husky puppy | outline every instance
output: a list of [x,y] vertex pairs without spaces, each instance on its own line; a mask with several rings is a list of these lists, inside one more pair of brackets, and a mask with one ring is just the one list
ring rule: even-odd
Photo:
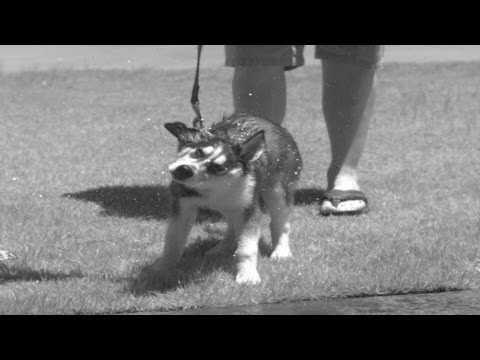
[[195,222],[198,208],[209,208],[220,212],[225,216],[228,227],[226,239],[208,253],[213,254],[229,249],[234,250],[237,266],[236,283],[260,283],[260,277],[257,271],[258,242],[261,235],[260,221],[262,214],[268,211],[271,219],[270,228],[273,247],[272,259],[283,259],[291,256],[289,245],[290,226],[288,218],[293,198],[293,187],[299,178],[302,165],[301,157],[297,146],[291,135],[281,126],[262,118],[246,114],[236,114],[206,129],[190,128],[179,122],[165,124],[166,129],[178,139],[178,154],[176,160],[168,167],[173,179],[170,185],[173,215],[167,229],[163,254],[152,266],[152,270],[161,278],[171,276],[181,256],[189,233]]

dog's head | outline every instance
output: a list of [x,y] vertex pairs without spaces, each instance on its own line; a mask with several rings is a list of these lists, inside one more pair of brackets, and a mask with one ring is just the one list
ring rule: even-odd
[[177,138],[179,142],[177,158],[169,167],[173,180],[193,188],[213,188],[222,183],[229,183],[236,178],[242,177],[248,169],[248,165],[260,158],[265,149],[265,139],[264,132],[260,130],[245,140],[238,143],[222,135],[205,129],[189,128],[181,122],[165,123],[165,128]]

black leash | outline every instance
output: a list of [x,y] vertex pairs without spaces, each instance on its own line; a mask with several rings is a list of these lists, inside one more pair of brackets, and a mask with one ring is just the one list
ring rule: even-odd
[[196,115],[193,121],[193,126],[196,128],[202,128],[204,127],[203,123],[203,119],[200,112],[200,107],[199,100],[198,96],[200,87],[199,84],[199,78],[200,62],[201,52],[204,45],[197,45],[197,62],[196,73],[190,102],[194,111]]

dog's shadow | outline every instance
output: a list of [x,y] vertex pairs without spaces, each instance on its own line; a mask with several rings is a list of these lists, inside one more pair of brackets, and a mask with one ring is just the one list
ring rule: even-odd
[[[171,211],[171,200],[168,186],[160,185],[140,185],[136,186],[109,186],[96,188],[74,193],[66,193],[61,196],[72,199],[95,203],[101,206],[102,209],[99,215],[116,217],[137,218],[147,220],[164,220],[170,217]],[[205,209],[199,211],[197,222],[217,222],[222,219],[222,215],[217,212]]]
[[[136,218],[150,220],[165,220],[170,216],[171,210],[171,200],[168,186],[160,185],[140,185],[136,186],[111,186],[101,187],[73,193],[68,193],[61,195],[64,197],[83,201],[96,203],[102,207],[101,216],[107,216]],[[297,190],[294,194],[294,206],[315,204],[320,202],[323,197],[325,191],[320,188],[305,188]],[[205,221],[213,222],[217,222],[223,219],[222,215],[217,212],[205,209],[201,209],[197,221],[201,223]]]
[[[229,274],[233,279],[235,275],[235,261],[233,255],[233,251],[220,254],[214,256],[205,254],[218,243],[224,234],[217,230],[209,230],[210,233],[207,239],[201,240],[197,239],[185,248],[180,262],[176,270],[174,277],[165,282],[160,283],[153,281],[146,284],[141,281],[148,277],[156,277],[150,268],[151,264],[147,264],[138,269],[135,276],[127,283],[123,290],[136,296],[141,296],[153,292],[168,292],[193,283],[197,283],[205,281],[209,274],[219,271]],[[262,237],[259,243],[259,252],[260,256],[265,257],[270,256],[273,247]]]
[[[110,186],[96,188],[74,193],[63,194],[63,197],[98,204],[102,209],[99,215],[104,216],[135,218],[146,220],[166,220],[171,215],[171,200],[168,186],[160,185],[140,185],[138,186]],[[139,275],[127,284],[126,291],[139,295],[154,291],[164,292],[172,290],[189,283],[201,281],[209,274],[219,270],[224,271],[234,276],[235,272],[235,265],[233,257],[226,254],[222,256],[205,256],[206,252],[218,243],[224,234],[217,229],[206,227],[205,230],[208,234],[207,239],[194,241],[185,248],[178,270],[178,274],[171,282],[160,284],[155,284],[145,287],[140,286],[139,278],[149,272],[150,263],[137,270]],[[294,194],[294,206],[317,204],[323,199],[324,190],[319,188],[305,188],[297,190]],[[212,223],[222,221],[223,217],[220,213],[205,209],[200,209],[197,223],[207,222]],[[270,256],[272,249],[271,245],[262,237],[259,246],[259,252],[262,257]]]

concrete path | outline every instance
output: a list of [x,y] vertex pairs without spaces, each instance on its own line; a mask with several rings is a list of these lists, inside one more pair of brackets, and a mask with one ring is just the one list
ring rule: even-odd
[[461,291],[425,294],[371,297],[339,299],[281,304],[241,306],[226,308],[217,308],[192,310],[164,313],[141,313],[136,315],[480,315],[480,290],[471,290],[467,291]]
[[[25,70],[42,70],[55,68],[80,69],[88,68],[99,69],[135,69],[145,67],[149,67],[157,69],[177,69],[194,68],[196,59],[196,45],[0,45],[0,72],[13,72]],[[384,62],[434,62],[457,61],[480,61],[480,45],[386,45]],[[223,66],[224,58],[224,50],[223,45],[206,45],[202,55],[202,67],[213,68]],[[305,51],[307,65],[319,64],[313,56],[313,45],[307,45]]]

